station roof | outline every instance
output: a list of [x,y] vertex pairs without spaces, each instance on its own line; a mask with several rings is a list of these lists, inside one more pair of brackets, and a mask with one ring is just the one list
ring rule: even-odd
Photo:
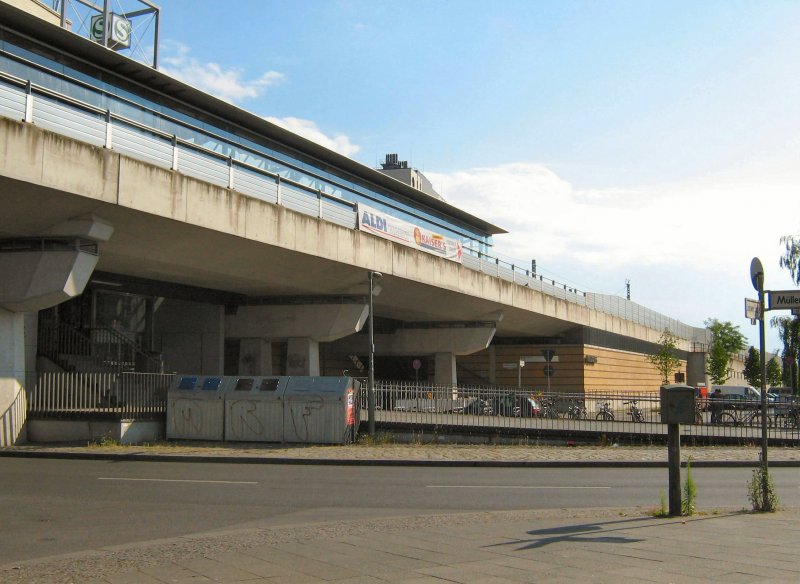
[[306,158],[315,160],[322,166],[347,172],[355,177],[398,194],[409,200],[439,212],[490,235],[508,233],[503,229],[378,171],[267,121],[261,117],[213,96],[146,65],[119,54],[94,42],[0,1],[0,26],[49,45],[85,62],[91,66],[105,70],[139,84],[148,90],[157,92],[169,99],[176,100],[232,124],[276,142],[296,152]]

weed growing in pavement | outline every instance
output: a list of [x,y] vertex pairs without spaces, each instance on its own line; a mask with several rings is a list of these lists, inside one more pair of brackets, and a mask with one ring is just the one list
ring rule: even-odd
[[650,515],[655,518],[665,518],[669,517],[667,506],[665,490],[664,492],[663,488],[660,492],[660,508],[655,508],[650,511]]
[[660,508],[655,512],[653,514],[654,517],[667,517],[668,513],[666,495],[664,489],[660,489]]
[[87,443],[87,447],[119,447],[120,445],[119,441],[115,439],[108,436],[103,437]]
[[366,434],[359,434],[357,442],[358,445],[367,446],[372,446],[385,445],[394,443],[394,435],[389,432],[378,432],[373,436]]
[[753,511],[760,512],[776,512],[779,503],[772,479],[766,466],[762,464],[757,468],[753,470],[752,476],[748,486],[748,498],[752,505]]
[[682,505],[682,514],[690,516],[695,514],[696,510],[696,506],[697,486],[691,474],[691,462],[687,462],[686,471],[686,478],[684,486]]

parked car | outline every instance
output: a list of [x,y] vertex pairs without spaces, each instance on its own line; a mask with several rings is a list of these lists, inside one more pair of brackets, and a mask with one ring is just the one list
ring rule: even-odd
[[746,386],[738,386],[712,385],[712,393],[717,391],[718,388],[721,393],[723,398],[727,400],[735,400],[760,401],[761,397],[760,390],[748,385]]

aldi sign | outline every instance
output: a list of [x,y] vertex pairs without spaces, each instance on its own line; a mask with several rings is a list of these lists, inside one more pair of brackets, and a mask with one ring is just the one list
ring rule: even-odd
[[455,239],[415,225],[397,218],[377,209],[358,202],[359,229],[390,240],[461,264],[463,251],[461,242]]

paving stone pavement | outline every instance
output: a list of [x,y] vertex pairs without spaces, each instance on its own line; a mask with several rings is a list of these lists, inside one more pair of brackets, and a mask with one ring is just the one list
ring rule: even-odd
[[29,562],[15,566],[0,566],[0,581],[9,584],[64,583],[77,584],[256,583],[407,584],[487,584],[587,582],[609,583],[632,582],[708,582],[721,583],[800,582],[800,564],[797,560],[796,543],[800,535],[800,510],[786,510],[771,514],[732,512],[686,518],[659,518],[621,510],[591,509],[573,513],[565,511],[536,511],[457,514],[332,523],[296,528],[253,528],[93,550],[80,554]]

